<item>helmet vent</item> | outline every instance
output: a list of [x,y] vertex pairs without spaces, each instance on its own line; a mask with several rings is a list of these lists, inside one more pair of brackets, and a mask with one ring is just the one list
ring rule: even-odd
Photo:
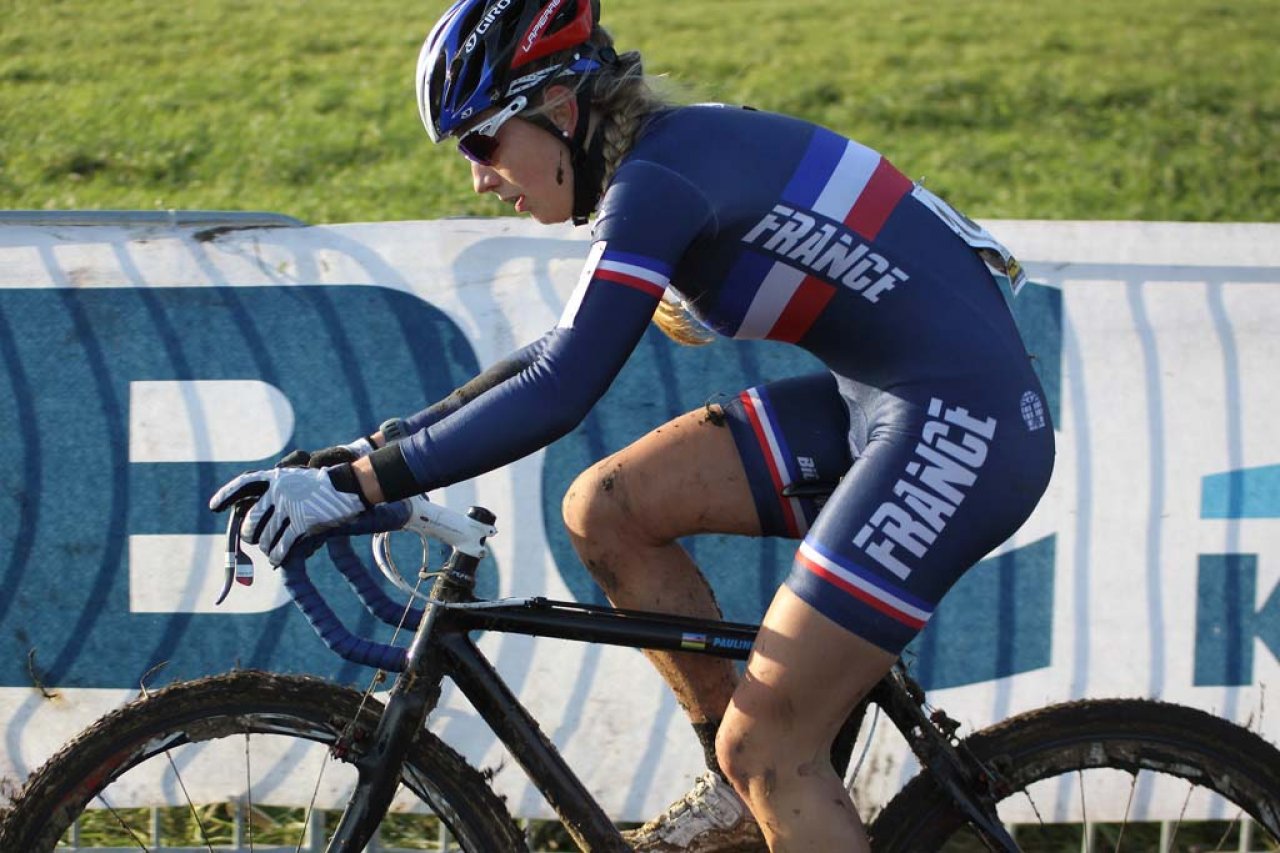
[[530,15],[530,22],[516,48],[511,64],[513,69],[538,59],[579,46],[588,41],[594,26],[593,4],[587,0],[550,0],[541,4],[538,13]]

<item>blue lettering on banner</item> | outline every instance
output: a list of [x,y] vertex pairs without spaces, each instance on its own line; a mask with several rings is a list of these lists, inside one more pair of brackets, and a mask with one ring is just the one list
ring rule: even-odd
[[[1254,554],[1200,554],[1198,561],[1194,683],[1198,686],[1240,686],[1254,683],[1254,640],[1260,640],[1273,655],[1280,659],[1280,583],[1272,588],[1260,609],[1254,609],[1257,598],[1258,555]],[[1280,465],[1270,465],[1210,475],[1202,478],[1201,517],[1217,519],[1280,518]]]
[[[561,524],[560,501],[577,473],[674,416],[700,407],[717,394],[732,395],[752,385],[825,369],[815,358],[797,348],[766,341],[743,341],[703,348],[679,347],[651,328],[605,397],[574,432],[548,449],[543,482],[543,509],[547,538],[563,580],[578,600],[602,604],[606,601],[574,553]],[[1052,536],[975,566],[948,594],[914,645],[915,671],[926,689],[975,683],[1047,666],[1050,662],[1055,541]],[[726,619],[745,622],[759,621],[790,568],[796,545],[792,540],[707,535],[687,538],[683,543],[708,578]],[[1060,290],[1030,283],[1011,305],[1045,392],[1049,417],[1060,423],[1062,310]]]
[[1274,587],[1261,609],[1255,611],[1257,588],[1258,558],[1253,554],[1201,554],[1198,559],[1196,629],[1194,683],[1198,686],[1236,686],[1252,684],[1255,640],[1260,640],[1275,656],[1280,657],[1280,585]]
[[1202,480],[1201,505],[1201,517],[1226,519],[1257,518],[1280,518],[1280,465],[1268,465],[1206,476]]
[[[365,434],[384,417],[414,412],[476,374],[479,362],[464,335],[443,313],[410,294],[383,287],[295,286],[234,288],[0,289],[0,428],[9,461],[0,473],[0,583],[0,686],[31,686],[34,677],[48,686],[130,688],[156,663],[169,662],[157,682],[245,666],[311,673],[354,683],[362,671],[333,657],[290,605],[255,614],[130,612],[128,559],[130,536],[217,534],[226,520],[207,511],[206,501],[216,487],[239,471],[274,463],[275,457],[226,461],[130,462],[130,385],[139,382],[255,381],[276,389],[293,409],[294,429],[286,447],[317,448]],[[386,639],[332,571],[311,573],[348,627]],[[270,574],[257,583],[280,583]]]
[[1056,540],[1051,536],[983,561],[965,573],[945,597],[922,632],[908,647],[906,653],[913,662],[913,673],[926,689],[939,689],[992,680],[1048,666],[1051,661],[1051,650]]

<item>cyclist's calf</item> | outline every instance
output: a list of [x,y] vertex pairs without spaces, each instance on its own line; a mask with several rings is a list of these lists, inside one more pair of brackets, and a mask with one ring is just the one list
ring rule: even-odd
[[[831,835],[821,849],[865,849],[865,835],[830,759],[830,739],[825,732],[816,732],[809,721],[800,718],[785,700],[781,702],[763,701],[768,707],[741,707],[746,694],[753,692],[749,683],[740,686],[716,737],[716,754],[721,769],[754,814],[764,833],[776,844],[786,844],[777,815],[793,821],[800,817],[813,832],[825,828]],[[756,699],[762,698],[762,692],[756,692]]]

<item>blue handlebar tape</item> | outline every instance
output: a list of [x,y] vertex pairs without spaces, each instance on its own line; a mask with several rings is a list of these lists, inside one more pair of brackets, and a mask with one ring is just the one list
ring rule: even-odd
[[287,591],[317,633],[329,648],[346,661],[395,672],[402,672],[406,666],[407,649],[371,641],[352,634],[342,623],[324,600],[307,575],[304,558],[300,555],[288,559],[281,568]]
[[422,608],[412,607],[406,615],[404,606],[387,595],[379,585],[372,569],[356,553],[349,539],[343,537],[330,539],[327,544],[331,559],[369,612],[383,622],[393,627],[402,627],[408,630],[416,630],[423,616]]

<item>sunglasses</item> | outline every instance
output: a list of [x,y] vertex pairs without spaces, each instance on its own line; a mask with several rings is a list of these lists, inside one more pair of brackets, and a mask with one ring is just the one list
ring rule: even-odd
[[519,95],[491,117],[480,123],[462,135],[458,141],[458,149],[469,161],[484,166],[492,166],[498,147],[497,134],[503,125],[526,108],[528,104],[527,98]]

